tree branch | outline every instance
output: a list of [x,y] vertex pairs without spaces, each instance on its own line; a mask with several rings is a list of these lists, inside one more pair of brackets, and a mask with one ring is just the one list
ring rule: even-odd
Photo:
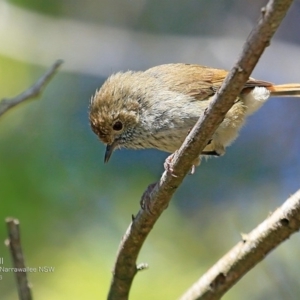
[[147,198],[152,215],[141,209],[133,220],[126,232],[120,244],[113,272],[113,276],[108,297],[109,300],[122,300],[128,299],[130,289],[133,279],[137,272],[136,261],[140,250],[147,236],[163,211],[168,205],[172,196],[191,168],[194,160],[198,157],[207,144],[213,134],[223,120],[226,113],[230,109],[255,66],[264,50],[270,43],[270,41],[292,2],[292,0],[270,0],[268,4],[261,12],[261,17],[258,23],[250,34],[244,46],[241,56],[225,80],[220,90],[215,96],[205,113],[201,116],[181,147],[176,153],[172,161],[172,167],[176,177],[167,172],[163,173],[159,181],[154,185],[149,186],[148,190],[144,193],[143,198]]
[[295,194],[290,197],[285,203],[263,222],[247,235],[242,236],[243,240],[240,242],[225,255],[190,288],[179,300],[209,300],[220,299],[223,294],[228,290],[251,269],[261,261],[272,250],[294,233],[300,229],[300,189]]
[[16,277],[17,284],[19,297],[20,300],[32,300],[31,289],[27,278],[27,274],[22,250],[20,236],[19,223],[18,219],[8,218],[6,220],[9,238],[5,242],[6,246],[8,246],[10,250],[14,268],[19,269],[14,272]]
[[25,91],[19,95],[13,98],[7,99],[3,99],[0,103],[0,116],[13,107],[27,100],[35,98],[39,96],[43,89],[48,83],[54,75],[57,70],[63,62],[62,60],[57,60],[48,70],[42,77],[40,77],[36,83]]

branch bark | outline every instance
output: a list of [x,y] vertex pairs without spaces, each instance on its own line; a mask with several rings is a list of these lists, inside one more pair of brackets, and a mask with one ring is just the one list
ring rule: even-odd
[[225,80],[220,90],[215,96],[206,112],[201,116],[181,147],[175,154],[171,166],[177,176],[175,177],[165,171],[159,181],[155,184],[150,186],[144,194],[142,198],[147,198],[152,215],[141,209],[128,228],[120,244],[113,272],[113,276],[108,297],[109,300],[124,300],[128,298],[132,282],[138,270],[136,263],[139,252],[147,236],[163,211],[168,205],[172,196],[191,168],[193,162],[200,154],[207,144],[213,134],[223,120],[226,113],[230,109],[245,83],[249,77],[264,50],[268,46],[273,35],[280,24],[293,0],[270,0],[266,7],[261,10],[261,17],[258,23],[249,35],[239,59]]
[[21,245],[19,225],[19,220],[11,218],[7,218],[6,221],[8,232],[9,238],[5,241],[5,245],[9,247],[13,263],[14,268],[19,269],[13,273],[15,273],[19,297],[20,300],[32,300],[31,289],[27,278],[27,274],[24,259],[24,257]]
[[57,70],[63,62],[62,60],[57,60],[47,71],[42,77],[40,77],[36,83],[25,91],[19,95],[13,98],[7,99],[3,99],[0,103],[0,117],[6,112],[10,109],[19,104],[27,100],[32,99],[38,97],[41,93],[43,89],[50,81],[54,75]]
[[179,299],[181,300],[211,300],[220,299],[224,294],[228,290],[251,269],[261,261],[271,251],[288,238],[294,233],[300,229],[300,189],[294,194],[288,200],[269,217],[252,231],[248,234],[242,236],[243,240],[240,242],[225,255],[209,270]]

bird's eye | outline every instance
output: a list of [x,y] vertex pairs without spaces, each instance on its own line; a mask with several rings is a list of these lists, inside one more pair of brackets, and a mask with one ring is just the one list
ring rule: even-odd
[[116,121],[113,125],[113,130],[118,131],[122,130],[123,129],[123,125],[121,121]]

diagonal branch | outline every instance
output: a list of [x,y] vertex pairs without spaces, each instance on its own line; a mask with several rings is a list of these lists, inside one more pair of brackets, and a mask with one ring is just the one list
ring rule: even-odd
[[141,209],[128,228],[121,242],[114,267],[112,280],[108,297],[109,300],[124,300],[128,298],[132,282],[138,270],[136,263],[139,252],[147,236],[153,227],[159,217],[170,201],[172,196],[192,166],[193,162],[200,154],[232,105],[251,73],[263,52],[266,47],[270,44],[271,39],[286,13],[293,0],[270,0],[268,4],[261,12],[261,17],[258,23],[250,34],[245,44],[241,55],[236,64],[228,75],[219,91],[205,113],[201,116],[181,147],[176,153],[172,161],[172,168],[177,177],[175,177],[168,173],[164,172],[158,183],[148,188],[143,197],[147,197],[152,215]]
[[288,200],[269,217],[252,231],[247,235],[243,235],[243,240],[240,242],[225,255],[192,286],[179,300],[209,300],[220,299],[224,293],[228,290],[244,275],[257,264],[264,259],[267,254],[285,240],[292,234],[296,232],[300,229],[300,189],[294,194]]
[[39,96],[43,89],[49,82],[54,75],[57,70],[63,62],[62,60],[57,60],[47,71],[42,77],[40,77],[36,83],[25,91],[19,95],[13,98],[9,99],[3,99],[0,103],[0,117],[7,111],[13,107],[27,100],[35,98]]
[[23,253],[21,245],[19,225],[19,220],[11,218],[7,218],[6,221],[8,232],[9,238],[4,243],[9,247],[11,254],[13,265],[16,270],[14,271],[16,278],[18,290],[19,298],[21,300],[32,300],[31,289],[27,278],[27,274],[24,259]]

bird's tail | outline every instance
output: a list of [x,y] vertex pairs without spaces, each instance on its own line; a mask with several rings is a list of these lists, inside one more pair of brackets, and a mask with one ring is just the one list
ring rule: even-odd
[[300,84],[296,83],[290,83],[292,84],[273,85],[266,87],[271,93],[271,96],[275,96],[292,97],[300,97]]

